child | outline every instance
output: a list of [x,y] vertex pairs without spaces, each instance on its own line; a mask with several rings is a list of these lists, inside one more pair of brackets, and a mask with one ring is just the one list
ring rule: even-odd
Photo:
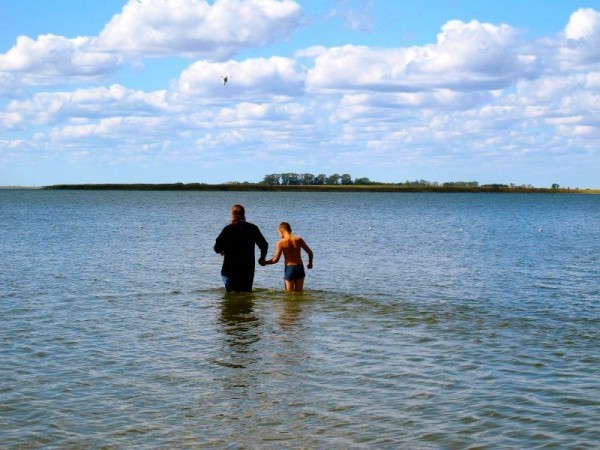
[[312,269],[313,255],[312,251],[301,237],[295,236],[291,234],[292,230],[290,224],[286,222],[282,222],[278,229],[281,239],[277,244],[274,256],[269,260],[264,261],[264,265],[274,264],[279,262],[282,252],[285,260],[284,275],[285,291],[302,291],[303,289],[305,275],[303,262],[301,256],[301,248],[308,254],[309,261],[307,265],[307,269]]

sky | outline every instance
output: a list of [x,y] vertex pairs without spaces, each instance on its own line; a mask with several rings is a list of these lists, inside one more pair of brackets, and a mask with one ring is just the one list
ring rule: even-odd
[[431,0],[426,2],[397,0],[95,0],[0,0],[0,186],[34,186],[88,183],[201,183],[258,182],[273,173],[349,174],[353,177],[393,183],[417,180],[440,182],[471,181],[544,187],[600,188],[600,0]]

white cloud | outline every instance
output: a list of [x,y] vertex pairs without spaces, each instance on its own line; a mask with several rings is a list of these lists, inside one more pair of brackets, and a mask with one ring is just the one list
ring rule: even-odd
[[0,55],[0,74],[4,73],[3,77],[7,77],[13,74],[12,81],[21,85],[54,85],[86,79],[96,79],[113,71],[122,64],[122,57],[116,54],[93,51],[92,39],[83,37],[72,39],[48,34],[40,36],[36,41],[26,36],[20,36],[15,45],[7,53]]
[[13,97],[15,98],[23,94],[23,85],[18,78],[12,73],[4,72],[0,71],[0,97],[8,98]]
[[211,4],[201,0],[130,0],[123,8],[122,12],[114,16],[98,36],[68,38],[51,34],[41,35],[36,39],[26,36],[20,36],[13,47],[5,54],[0,54],[0,95],[9,96],[26,86],[52,86],[72,83],[96,81],[112,75],[128,61],[139,65],[139,57],[151,57],[180,55],[199,56],[213,60],[224,60],[245,49],[261,47],[284,38],[301,25],[303,20],[301,7],[292,0],[218,0]]
[[585,74],[575,74],[567,76],[552,76],[533,81],[521,83],[518,88],[517,95],[511,98],[523,113],[524,119],[531,119],[528,123],[555,128],[553,133],[563,138],[570,136],[584,135],[595,138],[600,137],[600,86],[589,85],[589,76]]
[[539,72],[535,56],[525,52],[517,31],[506,25],[499,26],[472,21],[468,23],[450,21],[443,27],[436,44],[419,47],[388,49],[374,49],[369,47],[348,45],[329,49],[316,57],[315,66],[309,73],[307,82],[311,90],[362,90],[396,92],[408,92],[439,88],[457,90],[490,90],[509,86],[521,78],[530,77]]
[[23,123],[25,117],[21,113],[11,112],[2,112],[0,115],[0,130],[8,130],[16,127]]
[[263,127],[270,122],[275,122],[288,121],[301,118],[302,114],[306,112],[305,108],[299,105],[273,104],[240,103],[234,108],[225,108],[219,111],[215,118],[218,124],[226,126],[256,126]]
[[302,11],[297,2],[290,0],[217,0],[212,4],[202,0],[145,0],[141,2],[130,0],[124,7],[121,13],[114,16],[101,32],[97,43],[100,48],[132,54],[142,54],[146,56],[183,55],[202,57],[213,60],[225,60],[243,49],[260,47],[286,37],[302,24]]
[[[289,58],[277,57],[263,58],[245,60],[241,62],[231,61],[224,63],[213,63],[205,61],[198,61],[182,72],[176,83],[172,86],[173,94],[182,102],[196,101],[200,99],[210,102],[218,102],[233,98],[242,99],[258,96],[262,98],[266,96],[271,100],[277,100],[278,96],[298,96],[303,94],[304,88],[305,71],[297,62]],[[225,86],[222,82],[221,75],[227,75],[231,78]]]
[[70,125],[60,128],[54,128],[50,133],[50,139],[54,141],[80,141],[84,138],[88,143],[87,138],[111,140],[123,139],[136,134],[145,136],[144,140],[148,139],[159,134],[159,130],[166,134],[170,132],[170,123],[166,118],[156,117],[152,118],[144,117],[112,117],[103,119],[97,122],[84,125]]
[[565,29],[565,37],[570,40],[576,40],[597,39],[600,34],[600,13],[592,9],[585,8],[578,10],[572,14],[568,23]]
[[546,52],[552,55],[547,58],[554,61],[560,72],[577,71],[583,71],[592,69],[600,63],[600,13],[592,9],[579,9],[572,14],[562,34],[563,40],[555,39],[546,42],[547,47]]
[[[353,45],[333,47],[315,46],[297,50],[292,57],[275,56],[215,61],[242,50],[280,40],[303,19],[298,6],[294,1],[256,0],[218,0],[212,3],[196,0],[132,0],[106,25],[100,37],[66,38],[49,34],[34,39],[20,36],[14,47],[0,57],[0,94],[8,98],[0,110],[0,130],[9,136],[0,141],[0,157],[31,152],[44,157],[70,155],[91,160],[101,157],[112,163],[155,157],[188,160],[214,167],[224,167],[226,161],[240,165],[295,167],[299,164],[337,171],[352,165],[357,168],[401,166],[441,167],[485,165],[511,168],[515,161],[537,161],[578,152],[597,162],[600,131],[600,13],[585,8],[574,12],[561,34],[526,43],[519,31],[510,26],[477,22],[448,21],[431,45],[381,48]],[[142,64],[144,56],[176,55],[202,56],[179,73],[172,71],[146,91],[125,86],[138,80],[83,88],[76,83],[117,75],[116,70],[134,58]],[[68,84],[59,91],[42,87],[61,83]],[[231,78],[224,86],[220,77],[226,73]],[[243,13],[240,6],[253,9]]]
[[100,87],[76,90],[72,92],[59,92],[39,93],[27,100],[13,100],[7,106],[5,115],[0,117],[0,128],[13,128],[30,124],[44,125],[59,123],[65,121],[70,122],[80,119],[96,119],[101,117],[122,116],[145,116],[169,113],[169,107],[165,100],[165,91],[159,91],[148,93],[128,89],[120,85],[113,85],[109,87]]

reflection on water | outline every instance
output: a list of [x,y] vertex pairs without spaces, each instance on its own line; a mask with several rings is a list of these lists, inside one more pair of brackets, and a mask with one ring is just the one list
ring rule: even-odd
[[272,371],[275,364],[296,365],[305,356],[309,335],[302,325],[303,305],[310,298],[304,294],[275,292],[266,302],[263,295],[255,293],[225,293],[220,302],[218,322],[218,329],[222,343],[219,356],[212,360],[215,364],[240,370],[236,373],[236,377],[252,376],[252,372],[259,372],[269,366]]
[[252,329],[259,325],[259,320],[254,311],[254,294],[250,293],[226,293],[221,302],[221,312],[220,321],[223,325],[226,333],[235,335],[237,330]]
[[[303,310],[302,305],[302,299],[289,298],[289,300],[283,303],[283,309],[281,312],[278,323],[280,324],[281,328],[287,331],[291,331],[294,327],[298,326],[299,322],[301,319]],[[305,293],[297,294],[292,292],[289,297],[296,296],[303,296]]]
[[231,367],[238,368],[245,368],[256,361],[256,353],[254,349],[257,345],[261,338],[260,331],[261,320],[256,314],[254,310],[254,294],[250,293],[226,293],[221,301],[219,323],[220,327],[219,329],[223,334],[224,342],[226,346],[223,350],[224,359],[215,362]]

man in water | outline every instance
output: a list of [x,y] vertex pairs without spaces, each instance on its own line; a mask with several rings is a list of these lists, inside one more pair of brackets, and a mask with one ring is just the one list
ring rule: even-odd
[[263,265],[268,249],[268,244],[257,226],[251,223],[246,222],[244,206],[235,204],[231,209],[231,223],[223,228],[215,243],[214,250],[224,256],[221,274],[225,285],[226,291],[251,292],[252,288],[255,269],[255,244],[259,247],[261,254],[258,262]]

